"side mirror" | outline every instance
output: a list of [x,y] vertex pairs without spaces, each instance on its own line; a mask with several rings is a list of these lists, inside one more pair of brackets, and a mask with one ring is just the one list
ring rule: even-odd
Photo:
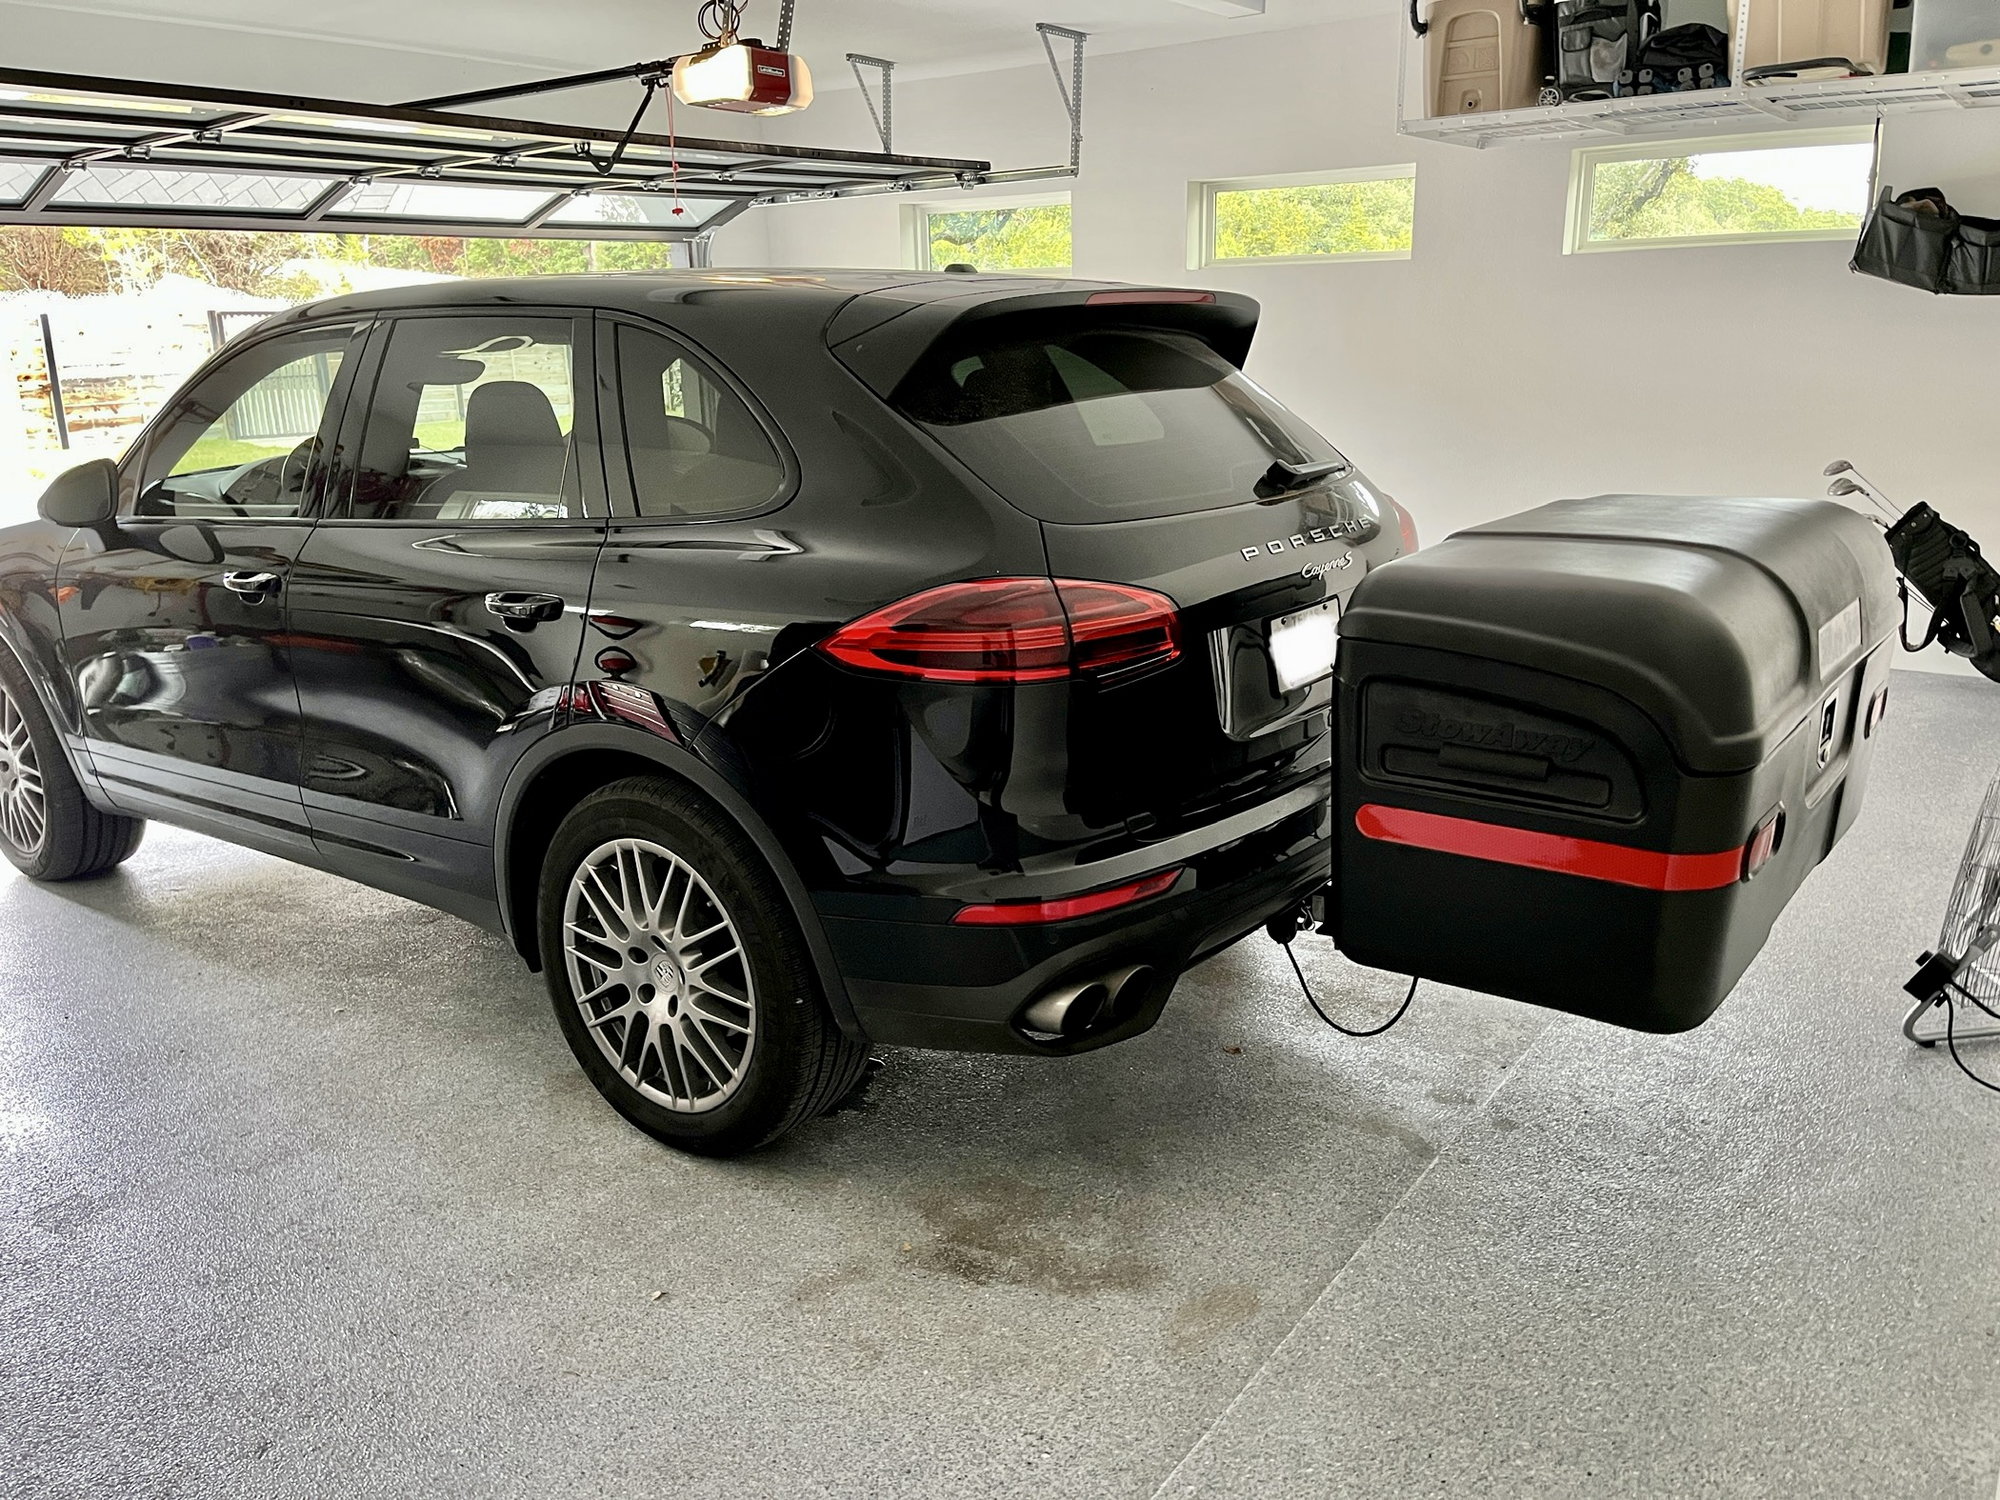
[[92,528],[113,520],[117,511],[118,470],[112,460],[100,459],[69,470],[56,478],[42,496],[38,508],[41,518],[59,525],[77,528]]

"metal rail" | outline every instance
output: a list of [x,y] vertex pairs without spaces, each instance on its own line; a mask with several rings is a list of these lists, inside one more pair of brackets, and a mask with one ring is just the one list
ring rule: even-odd
[[[1082,162],[1086,33],[1043,22],[1037,28],[1070,129],[1068,164],[995,171],[989,162],[894,153],[893,61],[849,55],[884,149],[868,152],[640,132],[644,108],[626,132],[457,112],[465,106],[631,80],[655,91],[671,69],[672,58],[388,105],[0,67],[0,161],[44,169],[23,194],[0,202],[0,224],[44,224],[697,241],[752,206],[1075,177]],[[478,189],[518,192],[503,212]],[[864,67],[880,70],[880,103],[867,87]],[[294,179],[311,180],[317,189],[283,190]],[[212,192],[179,180],[206,176]],[[430,187],[461,190],[460,196],[423,192]],[[1070,47],[1066,73],[1058,43]]]
[[[0,68],[0,161],[44,167],[43,175],[15,201],[0,200],[0,223],[128,224],[178,227],[329,230],[621,239],[689,240],[773,194],[820,193],[903,183],[933,185],[980,179],[991,170],[987,162],[620,131],[397,106]],[[515,190],[522,196],[496,218],[490,198],[475,213],[431,195],[407,194],[423,208],[364,210],[354,200],[369,186],[425,187]],[[323,185],[304,205],[269,202],[287,196],[272,187],[299,177]],[[218,185],[213,193],[176,189],[176,174],[205,175]],[[677,193],[694,205],[683,223],[653,195]],[[615,204],[602,218],[566,211],[585,198]],[[92,198],[80,198],[76,184],[94,175],[108,187]],[[231,190],[263,190],[264,202],[230,201]],[[113,187],[152,197],[117,201]]]

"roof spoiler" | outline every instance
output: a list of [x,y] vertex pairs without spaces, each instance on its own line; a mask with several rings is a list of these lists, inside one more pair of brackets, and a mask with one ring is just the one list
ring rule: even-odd
[[943,342],[974,342],[993,335],[997,323],[1033,325],[1046,319],[1076,326],[1148,327],[1193,335],[1238,369],[1246,362],[1257,328],[1261,308],[1254,299],[1233,293],[1177,288],[1067,286],[1060,290],[1021,291],[1017,281],[1010,290],[980,290],[934,284],[857,297],[845,305],[828,326],[827,341],[834,354],[876,393],[887,399],[926,355]]

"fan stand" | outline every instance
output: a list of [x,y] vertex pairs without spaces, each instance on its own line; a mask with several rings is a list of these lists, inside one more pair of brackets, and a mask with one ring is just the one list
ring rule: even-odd
[[1955,961],[1940,955],[1922,954],[1918,973],[1905,988],[1919,998],[1905,1018],[1902,1029],[1905,1037],[1920,1047],[1932,1048],[1949,1035],[1960,1041],[2000,1037],[2000,1022],[1968,1001],[1960,1014],[1978,1018],[1969,1023],[1955,1016],[1947,1027],[1941,1015],[1928,1028],[1920,1024],[1927,1015],[1959,1002],[1952,992],[1955,976],[1973,966],[2000,942],[2000,923],[1980,930],[1962,957]]
[[[1918,1001],[1905,1018],[1902,1029],[1904,1035],[1919,1047],[1931,1048],[1946,1039],[1947,1030],[1942,1018],[1942,1007],[1951,1002],[1946,996]],[[2000,1036],[2000,1022],[1991,1021],[1975,1009],[1967,1007],[1981,1019],[1974,1025],[1954,1020],[1950,1033],[1960,1042]],[[1919,1026],[1921,1019],[1934,1010],[1940,1014],[1930,1027]]]

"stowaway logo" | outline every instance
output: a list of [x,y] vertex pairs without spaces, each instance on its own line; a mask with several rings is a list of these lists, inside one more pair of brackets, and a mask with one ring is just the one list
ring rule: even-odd
[[1593,739],[1522,729],[1510,721],[1493,723],[1408,708],[1398,716],[1396,728],[1402,734],[1436,742],[1458,744],[1510,753],[1540,756],[1560,764],[1573,764],[1595,747]]

